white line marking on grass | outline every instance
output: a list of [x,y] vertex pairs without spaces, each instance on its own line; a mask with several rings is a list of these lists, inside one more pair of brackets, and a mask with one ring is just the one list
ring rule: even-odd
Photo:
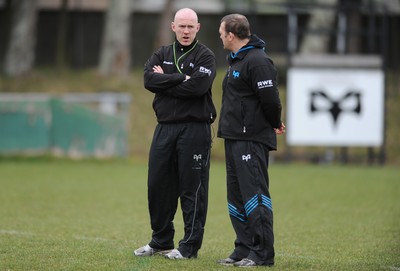
[[109,242],[116,241],[118,240],[113,240],[100,237],[94,237],[78,236],[74,236],[75,239],[80,240],[94,241]]
[[[79,240],[83,240],[101,242],[113,242],[118,241],[118,242],[122,241],[133,242],[132,240],[125,240],[109,239],[101,237],[97,237],[77,236],[73,236],[74,239]],[[41,235],[37,234],[31,232],[27,232],[15,230],[10,230],[0,229],[0,235],[5,235],[24,236],[39,236]],[[49,236],[49,237],[51,236],[47,235],[45,236]]]
[[0,234],[5,235],[21,235],[30,236],[34,236],[35,234],[28,232],[19,231],[15,230],[8,230],[0,229]]
[[390,266],[388,268],[393,271],[400,271],[400,267]]

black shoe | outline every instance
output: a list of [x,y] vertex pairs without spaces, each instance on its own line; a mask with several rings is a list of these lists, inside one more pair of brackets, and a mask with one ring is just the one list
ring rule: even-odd
[[237,267],[256,267],[257,265],[253,260],[246,258],[245,258],[240,261],[235,262],[233,265]]
[[235,263],[239,261],[232,259],[228,257],[228,258],[218,260],[217,263],[223,265],[227,266],[231,266]]

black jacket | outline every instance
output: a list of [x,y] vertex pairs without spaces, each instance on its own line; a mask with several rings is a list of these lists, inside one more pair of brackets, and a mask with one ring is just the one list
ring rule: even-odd
[[[172,45],[160,47],[147,61],[144,68],[144,84],[145,88],[154,93],[153,108],[159,123],[198,122],[214,122],[216,115],[216,111],[212,99],[211,87],[216,74],[216,66],[214,53],[204,45],[195,40],[190,46],[182,46],[176,41]],[[162,74],[153,72],[153,67],[156,65],[162,66],[164,73]],[[185,75],[189,75],[191,78],[185,81]]]
[[223,83],[223,96],[218,131],[218,137],[236,140],[247,140],[259,142],[264,144],[271,150],[276,150],[277,146],[276,139],[276,135],[273,129],[281,127],[281,112],[282,108],[277,87],[277,72],[272,61],[264,51],[265,43],[255,35],[252,35],[248,44],[240,49],[237,53],[228,55],[229,68],[225,76]]

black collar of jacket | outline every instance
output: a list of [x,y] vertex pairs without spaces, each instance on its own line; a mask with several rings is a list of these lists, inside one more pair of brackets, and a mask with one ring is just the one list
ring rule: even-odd
[[180,53],[184,53],[188,51],[193,48],[196,44],[197,43],[197,39],[194,39],[192,43],[190,45],[186,46],[181,45],[178,41],[178,40],[175,39],[175,41],[176,51]]
[[238,59],[240,60],[244,58],[247,54],[249,50],[254,49],[261,49],[265,51],[265,42],[256,35],[255,34],[251,34],[249,38],[250,38],[248,43],[239,50],[238,52],[234,53],[231,52],[227,57],[228,62],[231,63],[235,60],[233,59]]

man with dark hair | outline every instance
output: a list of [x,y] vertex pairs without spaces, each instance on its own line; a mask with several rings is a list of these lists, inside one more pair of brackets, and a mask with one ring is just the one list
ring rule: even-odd
[[[185,8],[176,12],[174,20],[170,26],[177,37],[173,44],[159,48],[146,62],[144,72],[144,87],[155,94],[153,105],[158,123],[155,130],[149,156],[148,181],[148,202],[152,231],[152,237],[150,243],[134,251],[135,256],[150,256],[161,253],[170,259],[180,259],[195,258],[202,244],[208,204],[208,194],[211,142],[211,129],[210,124],[215,120],[216,114],[211,95],[211,87],[216,74],[215,56],[212,51],[196,39],[196,35],[200,28],[196,12],[191,9]],[[174,249],[174,235],[175,231],[173,222],[179,200],[180,199],[184,222],[184,236],[179,243],[178,247]]]
[[255,35],[251,34],[249,22],[245,16],[238,14],[231,14],[222,18],[219,31],[224,48],[230,52],[228,58],[229,66],[223,82],[223,94],[218,133],[218,137],[225,139],[225,154],[226,162],[228,207],[232,225],[236,233],[235,248],[232,254],[228,258],[217,261],[223,265],[232,265],[241,267],[262,266],[274,266],[274,243],[272,203],[269,190],[268,166],[269,152],[277,149],[276,134],[284,134],[285,126],[281,120],[281,112],[282,108],[277,87],[277,72],[272,61],[265,52],[265,43]]

